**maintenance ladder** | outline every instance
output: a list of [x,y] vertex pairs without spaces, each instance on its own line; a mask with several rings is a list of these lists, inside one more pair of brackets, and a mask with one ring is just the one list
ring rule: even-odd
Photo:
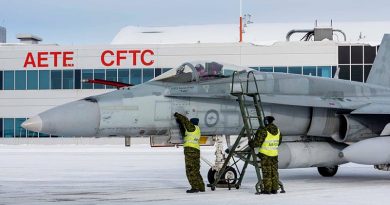
[[[232,76],[232,80],[231,95],[236,96],[238,101],[244,125],[234,144],[231,148],[227,157],[221,169],[217,174],[215,181],[210,186],[213,191],[215,188],[221,186],[220,183],[227,183],[229,189],[230,189],[232,180],[234,182],[233,186],[237,189],[240,188],[248,163],[254,166],[258,180],[255,186],[256,194],[259,194],[263,189],[261,167],[259,167],[259,162],[254,149],[248,146],[246,149],[240,150],[236,150],[240,143],[242,138],[247,138],[248,142],[255,139],[257,128],[253,127],[252,119],[257,121],[261,128],[265,127],[263,120],[264,118],[264,113],[261,101],[258,85],[253,71],[248,72],[245,80],[240,79],[239,72],[235,71]],[[237,182],[236,179],[231,179],[227,181],[220,180],[228,166],[231,159],[235,162],[233,164],[238,168],[237,162],[232,156],[237,156],[245,162],[239,174],[239,178]],[[256,115],[250,115],[248,108],[248,105],[255,107]],[[281,189],[281,193],[285,193],[283,185],[279,180],[279,185]],[[247,101],[246,96],[250,98],[253,103],[251,104]],[[238,86],[238,90],[234,89]]]

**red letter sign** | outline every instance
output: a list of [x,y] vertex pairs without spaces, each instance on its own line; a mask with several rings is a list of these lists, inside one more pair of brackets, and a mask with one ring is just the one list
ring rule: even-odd
[[[38,58],[37,56],[38,62],[38,67],[48,67],[48,62],[47,64],[48,57],[47,59],[48,52],[38,52]],[[43,62],[46,61],[46,63]]]
[[106,54],[110,54],[112,56],[115,54],[110,50],[106,50],[102,52],[101,57],[101,63],[105,66],[112,66],[114,64],[114,60],[111,60],[111,61],[107,63],[105,60],[105,58]]
[[29,65],[33,66],[31,67],[36,67],[36,65],[34,59],[34,58],[31,52],[28,52],[28,53],[25,60],[24,64],[24,68],[25,68]]
[[151,50],[144,50],[141,54],[141,63],[146,66],[149,66],[153,64],[154,62],[154,60],[151,60],[148,62],[145,61],[145,54],[148,53],[151,55],[154,55],[154,52]]
[[73,55],[75,53],[72,51],[66,51],[64,52],[63,53],[63,67],[72,67],[75,65],[72,63],[68,61],[73,61],[73,56],[69,56],[69,55]]

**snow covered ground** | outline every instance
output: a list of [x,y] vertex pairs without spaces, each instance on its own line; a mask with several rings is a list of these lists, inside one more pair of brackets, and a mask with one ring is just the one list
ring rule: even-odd
[[[376,170],[371,166],[348,164],[340,167],[338,174],[332,178],[324,178],[318,175],[315,168],[286,170],[280,170],[281,178],[288,193],[275,195],[254,195],[254,187],[255,175],[254,170],[250,168],[241,188],[237,190],[218,189],[214,192],[207,189],[205,193],[193,194],[184,193],[188,186],[185,176],[182,148],[150,148],[145,145],[137,145],[130,148],[117,145],[64,145],[1,145],[0,150],[0,204],[112,204],[183,204],[187,205],[194,204],[198,205],[207,204],[297,204],[301,205],[308,204],[388,204],[390,200],[390,173]],[[202,154],[209,159],[213,159],[213,149],[202,147]],[[206,181],[208,166],[202,162],[202,175]]]

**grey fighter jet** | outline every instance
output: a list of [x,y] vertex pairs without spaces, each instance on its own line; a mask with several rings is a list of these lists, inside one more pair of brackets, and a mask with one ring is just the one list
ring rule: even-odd
[[[332,176],[336,174],[338,165],[348,162],[375,165],[380,170],[389,170],[390,164],[390,35],[385,35],[370,74],[366,83],[293,74],[256,72],[255,76],[259,87],[265,115],[272,115],[285,138],[280,148],[279,168],[319,167],[319,173],[324,176]],[[243,125],[239,107],[235,97],[230,94],[233,85],[231,77],[233,71],[239,71],[242,78],[251,69],[214,62],[198,62],[196,63],[185,63],[141,85],[126,87],[103,95],[93,96],[56,107],[31,118],[21,125],[28,130],[61,136],[148,136],[173,144],[181,142],[177,124],[172,115],[176,112],[183,113],[191,118],[199,118],[203,135],[238,135]],[[250,112],[256,112],[254,108],[248,105]]]

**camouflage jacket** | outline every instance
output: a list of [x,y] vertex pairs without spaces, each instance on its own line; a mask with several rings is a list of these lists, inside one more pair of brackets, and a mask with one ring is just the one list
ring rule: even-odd
[[[196,128],[195,127],[189,120],[187,117],[178,113],[175,113],[175,115],[173,115],[177,118],[176,119],[180,126],[181,131],[183,135],[183,137],[186,129],[189,133],[190,132],[196,131],[195,130]],[[185,129],[184,131],[183,129],[184,129]]]
[[[254,147],[260,147],[263,143],[264,142],[267,135],[267,131],[274,135],[276,135],[278,131],[278,127],[275,125],[271,123],[264,129],[265,128],[261,129],[259,128],[256,133],[256,136],[253,143]],[[282,136],[280,133],[279,146],[282,141]]]

